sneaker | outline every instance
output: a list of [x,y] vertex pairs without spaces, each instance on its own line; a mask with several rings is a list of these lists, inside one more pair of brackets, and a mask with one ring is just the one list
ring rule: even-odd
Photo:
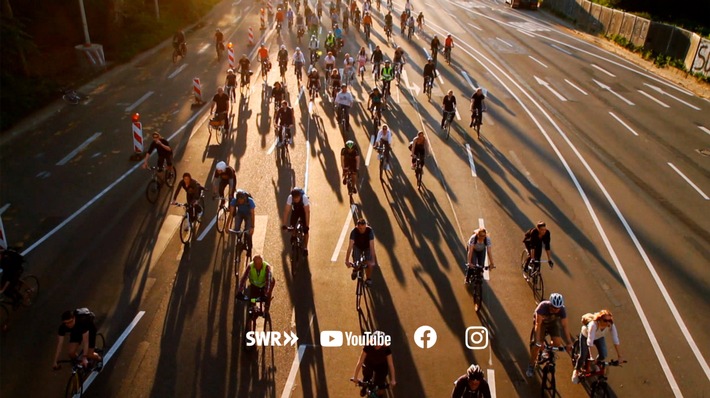
[[526,375],[529,379],[530,378],[534,376],[534,369],[533,365],[528,365],[527,369],[526,370]]
[[369,287],[371,287],[373,283],[372,280],[373,279],[367,279],[365,282],[365,284]]
[[353,270],[351,274],[351,279],[354,280],[357,278],[357,271]]
[[571,380],[573,384],[579,384],[580,380],[579,379],[578,374],[576,370],[573,370],[573,371],[572,375]]

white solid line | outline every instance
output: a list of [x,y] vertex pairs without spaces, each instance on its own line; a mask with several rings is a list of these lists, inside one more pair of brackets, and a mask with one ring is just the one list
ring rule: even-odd
[[58,166],[62,166],[69,162],[73,158],[80,152],[86,148],[89,144],[95,140],[103,133],[97,132],[81,144],[75,149],[57,163]]
[[471,173],[473,177],[477,177],[476,171],[474,163],[474,160],[470,145],[467,142],[466,147],[466,149],[470,165]]
[[569,55],[573,55],[572,54],[571,52],[564,49],[554,44],[553,44],[550,46],[560,51]]
[[588,95],[589,94],[574,84],[570,81],[566,79],[565,78],[565,82],[566,82],[573,87],[579,91],[584,95]]
[[644,85],[664,95],[668,96],[685,105],[695,110],[699,111],[701,109],[700,108],[671,94],[665,92],[665,91],[658,87],[651,85],[647,83],[644,83]]
[[455,115],[458,121],[461,121],[461,117],[459,113],[458,108],[455,108]]
[[350,225],[352,219],[352,215],[355,211],[355,205],[353,204],[349,210],[347,214],[337,243],[333,253],[331,257],[331,262],[337,261],[339,255]]
[[610,110],[609,114],[620,123],[636,136],[639,136],[639,134],[632,128],[626,123],[618,117],[612,112]]
[[366,167],[368,167],[370,163],[371,156],[373,152],[374,142],[376,138],[376,136],[374,133],[372,136],[371,134],[370,144],[366,157],[366,164],[365,162]]
[[527,31],[523,29],[517,29],[519,32],[524,34],[530,37],[535,38],[536,36]]
[[309,174],[310,146],[310,142],[306,140],[306,146],[305,144],[306,152],[306,157],[305,174],[304,178],[303,191],[307,193],[309,178]]
[[304,87],[306,86],[301,85],[301,87],[299,93],[297,97],[296,103],[298,103],[300,100],[304,92]]
[[667,164],[678,174],[706,200],[710,200],[710,197],[709,197],[695,184],[686,176],[674,165],[672,163],[668,162]]
[[180,67],[167,77],[169,78],[167,79],[171,79],[178,75],[179,73],[187,67],[187,63],[183,63]]
[[198,236],[197,241],[202,241],[206,235],[216,223],[217,219],[217,216],[215,215],[207,226],[203,229],[202,233]]
[[498,37],[496,37],[496,39],[508,46],[512,48],[513,46],[513,45],[502,39]]
[[615,75],[608,71],[600,67],[595,64],[591,64],[592,67],[610,76],[611,77],[616,77]]
[[207,43],[209,44],[206,44],[198,50],[199,55],[200,54],[207,50],[211,45],[211,44]]
[[710,129],[707,128],[703,126],[699,125],[698,126],[699,130],[700,129],[709,135],[710,135]]
[[150,97],[150,96],[155,93],[153,91],[149,91],[139,99],[131,105],[129,107],[125,108],[125,112],[131,112],[142,103]]
[[495,377],[495,373],[493,369],[487,369],[487,383],[488,383],[491,396],[491,398],[496,398]]
[[[123,343],[127,337],[132,331],[144,315],[146,311],[140,311],[133,320],[118,338],[115,344],[112,345],[108,352],[104,355],[103,360],[104,367],[107,364],[118,349]],[[93,382],[96,377],[99,373],[96,371],[92,371],[88,378],[84,381],[83,386],[83,391],[85,392]],[[75,397],[79,397],[79,394],[76,394]]]
[[652,96],[641,90],[637,90],[639,93],[654,101],[665,108],[669,108],[669,105],[666,104]]
[[509,153],[514,164],[519,170],[526,178],[533,187],[538,188],[537,184],[536,184],[532,178],[531,174],[525,167],[517,155],[514,151],[510,150]]
[[538,84],[542,85],[558,98],[561,101],[566,102],[567,100],[566,98],[553,89],[549,83],[541,79],[536,76],[534,76],[534,77]]
[[10,206],[12,204],[8,203],[1,207],[0,209],[0,214],[4,213]]
[[292,366],[282,393],[281,398],[287,398],[291,396],[291,393],[294,386],[297,373],[300,366],[300,363],[303,358],[305,351],[307,347],[305,344],[300,344],[293,360]]
[[272,144],[267,151],[267,155],[271,155],[276,147],[278,139],[278,137],[275,137],[273,142]]
[[541,65],[546,68],[547,68],[549,67],[534,57],[529,55],[529,59],[530,58]]
[[469,23],[468,25],[480,31],[484,30],[483,29],[473,24]]
[[[97,201],[127,177],[142,166],[142,162],[135,165],[110,184],[99,193],[63,221],[49,232],[22,252],[21,254],[25,256],[70,222],[94,203]],[[167,139],[171,140],[189,125],[202,113],[202,111],[198,111],[191,117]],[[195,128],[202,124],[198,123],[195,127]]]
[[476,87],[472,82],[470,78],[466,72],[464,71],[461,72],[465,79],[471,87],[475,90],[476,90]]

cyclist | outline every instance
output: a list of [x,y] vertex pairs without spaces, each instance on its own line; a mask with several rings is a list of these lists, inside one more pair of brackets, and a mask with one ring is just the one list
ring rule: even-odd
[[[344,7],[342,13],[342,22],[345,29],[347,29],[349,22],[350,16],[350,12],[348,8],[349,7]],[[354,0],[353,3],[355,3]]]
[[372,62],[373,66],[372,70],[374,74],[375,71],[379,72],[380,66],[382,62],[384,57],[379,45],[376,45],[376,46],[371,55],[370,60]]
[[[282,222],[282,229],[285,230],[289,227],[296,227],[300,221],[304,235],[304,242],[303,252],[304,256],[308,256],[309,227],[310,223],[310,205],[308,197],[303,189],[295,186],[287,199],[283,214]],[[296,234],[294,230],[292,234]]]
[[14,302],[18,302],[21,298],[19,293],[16,289],[19,283],[21,275],[24,271],[23,263],[25,261],[23,256],[18,251],[11,249],[6,249],[0,245],[0,296],[4,296],[10,299]]
[[318,70],[314,67],[311,67],[308,77],[308,87],[309,93],[312,87],[315,87],[315,90],[314,97],[311,98],[311,100],[318,96],[318,93],[320,89],[320,78]]
[[362,67],[364,69],[369,57],[367,56],[366,51],[364,45],[360,50],[357,55],[358,73]]
[[[72,360],[81,360],[85,366],[88,359],[101,362],[101,358],[95,351],[97,329],[94,323],[95,315],[87,308],[79,308],[74,310],[68,310],[63,313],[61,317],[61,323],[58,328],[58,339],[52,369],[59,369],[58,361],[61,353],[64,337],[69,333],[69,341],[68,354]],[[102,365],[100,362],[96,366],[99,371]],[[86,354],[81,355],[82,352]]]
[[275,82],[271,92],[271,95],[274,101],[274,116],[278,113],[281,103],[285,97],[285,89],[279,81]]
[[349,125],[349,110],[352,106],[354,102],[354,98],[352,94],[348,90],[348,86],[345,84],[341,84],[341,91],[336,95],[334,103],[338,107],[340,112],[344,112],[345,122],[345,130],[348,131],[350,130]]
[[428,144],[426,137],[423,131],[419,131],[415,137],[410,144],[410,148],[412,160],[411,167],[414,171],[416,164],[416,160],[419,159],[423,162],[427,152],[427,148]]
[[231,110],[231,104],[229,95],[225,93],[222,87],[217,87],[217,93],[213,96],[212,103],[210,109],[210,114],[214,114],[216,120],[221,120],[219,119],[224,118],[225,124],[225,128],[228,132],[230,129],[230,121],[229,117]]
[[318,28],[320,12],[319,10],[319,14],[317,17],[316,14],[311,14],[308,18],[309,32],[312,36],[318,32]]
[[348,53],[346,53],[344,57],[343,64],[343,76],[348,84],[352,81],[354,74],[354,58]]
[[324,58],[324,64],[326,73],[329,74],[335,69],[335,65],[336,59],[332,51],[328,51],[327,55]]
[[[352,267],[357,259],[364,254],[366,261],[366,286],[372,285],[371,275],[372,269],[377,263],[374,241],[375,238],[373,229],[367,223],[365,219],[361,218],[356,222],[356,227],[352,229],[349,238],[349,243],[345,259],[345,266]],[[351,279],[356,279],[356,270],[352,270]],[[352,253],[352,263],[349,261]]]
[[391,82],[394,78],[394,71],[389,60],[386,60],[384,66],[381,70],[381,78],[383,85],[383,95],[385,92],[389,95],[391,95],[391,89],[390,91]]
[[429,57],[423,69],[424,87],[426,87],[427,83],[427,78],[430,78],[432,87],[433,87],[433,82],[436,75],[437,74],[436,67],[433,61],[433,58]]
[[473,269],[476,267],[484,267],[485,263],[486,254],[488,254],[489,260],[489,266],[491,270],[495,268],[493,259],[491,246],[492,246],[490,238],[487,234],[487,230],[482,227],[474,231],[468,242],[467,257],[467,271],[465,281],[467,284],[473,276]]
[[357,7],[357,2],[354,1],[350,4],[352,4],[354,8],[352,12],[353,16],[353,22],[359,30],[359,24],[362,20],[361,19],[361,10]]
[[337,50],[340,50],[344,45],[343,35],[343,31],[339,26],[338,24],[335,24],[333,31],[335,39],[336,47]]
[[223,45],[224,36],[218,27],[214,36],[215,38],[215,44],[216,50],[218,53],[220,49],[224,50],[224,43]]
[[[346,185],[346,172],[350,173],[354,182],[357,182],[360,160],[360,153],[359,149],[352,140],[348,140],[345,144],[345,147],[341,149],[341,165],[343,172],[343,185]],[[357,189],[354,187],[354,193],[357,193]]]
[[335,48],[336,44],[336,38],[332,30],[330,30],[325,39],[325,47],[327,52],[328,50],[328,55],[332,55],[336,50]]
[[410,29],[413,33],[414,32],[416,23],[415,18],[413,15],[411,15],[407,18],[406,25],[408,32]]
[[406,60],[404,56],[404,51],[402,47],[398,47],[395,51],[393,59],[393,65],[397,68],[400,75],[400,77],[405,63],[406,63]]
[[267,70],[271,69],[270,68],[269,56],[269,52],[264,42],[262,42],[262,43],[259,49],[258,48],[258,53],[259,59],[261,63],[265,63],[267,66]]
[[311,35],[309,42],[309,52],[310,52],[309,56],[313,65],[317,59],[317,53],[319,50],[319,41],[316,35]]
[[153,133],[152,135],[153,141],[149,147],[144,158],[143,168],[146,169],[148,168],[148,158],[152,153],[155,149],[158,154],[157,168],[162,170],[164,162],[165,164],[166,162],[168,167],[172,167],[173,165],[172,149],[169,144],[168,140],[164,138],[158,133]]
[[470,108],[472,116],[470,127],[473,127],[475,119],[476,111],[478,114],[479,120],[482,125],[483,110],[485,106],[484,101],[486,97],[485,96],[480,86],[471,97],[471,108]]
[[[340,22],[340,18],[338,14],[335,10],[335,8],[333,8],[331,12],[330,16],[332,23],[332,29],[335,31],[337,29]],[[341,33],[342,35],[342,30]]]
[[441,129],[444,130],[444,124],[448,116],[450,118],[456,110],[456,98],[454,95],[452,90],[449,90],[446,96],[443,98],[442,103],[443,113],[442,111]]
[[173,46],[175,50],[183,51],[182,50],[186,40],[184,32],[181,30],[179,30],[174,34],[173,39]]
[[306,28],[305,24],[305,20],[304,16],[300,13],[297,13],[296,18],[296,26],[297,30],[301,35],[305,32]]
[[227,75],[225,80],[225,84],[227,91],[228,96],[231,97],[235,91],[236,85],[236,76],[233,69],[231,69],[231,68],[227,70]]
[[224,191],[227,186],[230,186],[228,198],[231,200],[234,196],[237,177],[236,176],[236,171],[233,167],[229,166],[223,161],[219,161],[216,165],[215,171],[213,175],[213,192],[215,195],[219,194],[219,196],[224,197]]
[[451,34],[448,34],[444,44],[444,51],[447,52],[448,50],[449,54],[449,59],[451,59],[451,51],[454,46],[454,42]]
[[292,132],[295,121],[294,111],[292,107],[288,106],[288,102],[285,100],[281,100],[281,105],[278,111],[274,120],[276,125],[280,127],[285,126],[287,127],[286,132],[286,144],[292,144]]
[[412,13],[412,8],[413,8],[411,3],[410,0],[406,0],[404,7],[404,11],[408,18]]
[[417,16],[416,20],[418,28],[421,31],[423,31],[424,21],[424,17],[423,12],[419,12],[421,13]]
[[408,19],[408,15],[406,11],[406,10],[402,12],[400,16],[400,29],[401,33],[403,36],[406,35],[406,30],[405,32],[406,24],[406,23]]
[[377,109],[381,116],[382,109],[382,105],[383,97],[378,88],[374,87],[368,98],[368,109],[371,113],[371,118],[375,118],[374,110]]
[[330,79],[332,91],[331,92],[333,98],[335,98],[339,92],[341,88],[341,76],[337,68],[333,68],[330,74]]
[[466,374],[463,375],[454,382],[454,388],[450,398],[491,398],[490,388],[487,381],[484,378],[484,373],[478,365],[472,364],[467,370]]
[[435,62],[436,60],[441,43],[436,35],[435,34],[430,43],[431,55]]
[[281,45],[280,49],[277,54],[277,59],[279,66],[280,70],[282,69],[280,68],[286,69],[288,63],[289,57],[289,55],[285,45]]
[[294,14],[293,9],[289,7],[286,13],[286,17],[288,24],[290,30],[293,25],[294,19]]
[[[198,222],[202,221],[203,208],[199,204],[199,200],[203,191],[206,189],[190,176],[192,174],[185,172],[182,179],[178,184],[173,197],[172,204],[177,204],[176,199],[181,190],[184,189],[186,193],[186,202],[190,206],[192,211],[191,217],[197,217]],[[189,228],[186,224],[185,228]]]
[[[395,375],[395,368],[393,364],[392,352],[389,346],[375,345],[364,346],[355,368],[353,377],[349,380],[357,384],[359,371],[362,369],[363,378],[366,382],[372,380],[376,387],[383,386],[389,373],[390,376],[390,385],[394,387],[397,383]],[[376,331],[371,335],[376,339],[384,339],[385,335],[383,331]],[[360,396],[364,396],[367,392],[365,387],[361,387]],[[377,396],[384,396],[384,390],[377,390]]]
[[527,377],[532,377],[534,374],[534,365],[541,345],[545,336],[549,334],[552,340],[553,346],[563,346],[563,339],[569,352],[571,352],[571,341],[569,341],[570,334],[567,327],[567,316],[563,296],[558,293],[551,293],[549,300],[541,301],[535,310],[533,315],[534,337],[530,347],[530,361],[526,370]]
[[[300,49],[300,47],[296,47],[296,48],[293,54],[293,61],[294,69],[295,73],[299,73],[296,71],[301,71],[302,74],[302,69],[305,63],[305,57],[303,53]],[[300,78],[299,76],[299,80],[300,82]]]
[[318,19],[320,19],[322,17],[323,5],[322,0],[318,0],[316,6]]
[[614,324],[613,316],[609,310],[604,309],[598,312],[586,314],[582,317],[583,321],[582,327],[580,332],[579,341],[580,352],[572,374],[572,382],[577,385],[579,382],[578,372],[584,368],[586,361],[593,361],[594,359],[592,348],[596,347],[598,355],[597,359],[601,361],[605,360],[608,352],[605,337],[611,336],[619,363],[624,362],[623,358],[620,352],[620,342],[618,336],[617,330]]
[[282,26],[285,16],[285,15],[281,7],[279,7],[276,13],[275,18],[277,25],[277,33],[280,33],[280,30]]
[[227,227],[229,227],[233,218],[235,222],[234,228],[238,230],[241,228],[242,221],[244,221],[244,231],[247,231],[246,238],[247,253],[246,257],[251,259],[252,237],[254,231],[255,211],[256,204],[250,194],[241,189],[237,189],[235,198],[231,199],[229,208],[230,212],[230,215]]
[[[378,148],[383,147],[385,153],[389,156],[391,156],[392,132],[385,123],[377,134],[375,142],[375,147]],[[390,166],[388,161],[386,165],[386,170],[389,170]]]
[[384,18],[385,22],[385,30],[390,32],[391,34],[392,30],[393,22],[393,18],[391,14],[391,10],[388,10],[388,12],[385,16]]
[[367,33],[371,30],[372,24],[372,18],[369,12],[365,11],[364,14],[362,21],[363,26],[363,30]]
[[253,257],[252,262],[245,267],[245,271],[240,279],[238,291],[244,293],[246,288],[246,282],[249,281],[249,298],[260,298],[264,299],[264,315],[268,316],[272,298],[272,294],[276,281],[273,275],[273,270],[271,265],[263,259],[264,258],[258,254]]
[[241,77],[241,85],[245,85],[249,82],[250,76],[250,60],[248,59],[246,54],[242,54],[242,56],[238,62],[239,68],[238,66],[238,71]]
[[543,245],[544,245],[547,256],[549,266],[551,267],[554,265],[551,259],[550,243],[551,239],[550,231],[548,230],[544,221],[539,221],[535,227],[526,232],[523,242],[525,245],[529,255],[529,259],[533,259],[536,261],[540,261]]

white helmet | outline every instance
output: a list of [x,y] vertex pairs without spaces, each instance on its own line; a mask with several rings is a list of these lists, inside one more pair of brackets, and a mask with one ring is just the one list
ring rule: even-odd
[[226,170],[227,166],[227,164],[223,161],[219,161],[216,166],[216,170],[221,171],[219,172],[223,172]]
[[549,300],[552,305],[556,308],[560,308],[564,306],[564,300],[562,295],[558,293],[552,293],[550,296]]

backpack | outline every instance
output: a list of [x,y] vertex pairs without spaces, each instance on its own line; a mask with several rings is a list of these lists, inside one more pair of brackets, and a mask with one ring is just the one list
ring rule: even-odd
[[581,323],[583,326],[587,326],[588,324],[594,320],[595,313],[587,313],[581,316]]
[[95,316],[96,315],[87,308],[85,307],[83,308],[79,308],[75,310],[75,317],[77,321],[77,323],[82,322],[89,321],[93,322]]

